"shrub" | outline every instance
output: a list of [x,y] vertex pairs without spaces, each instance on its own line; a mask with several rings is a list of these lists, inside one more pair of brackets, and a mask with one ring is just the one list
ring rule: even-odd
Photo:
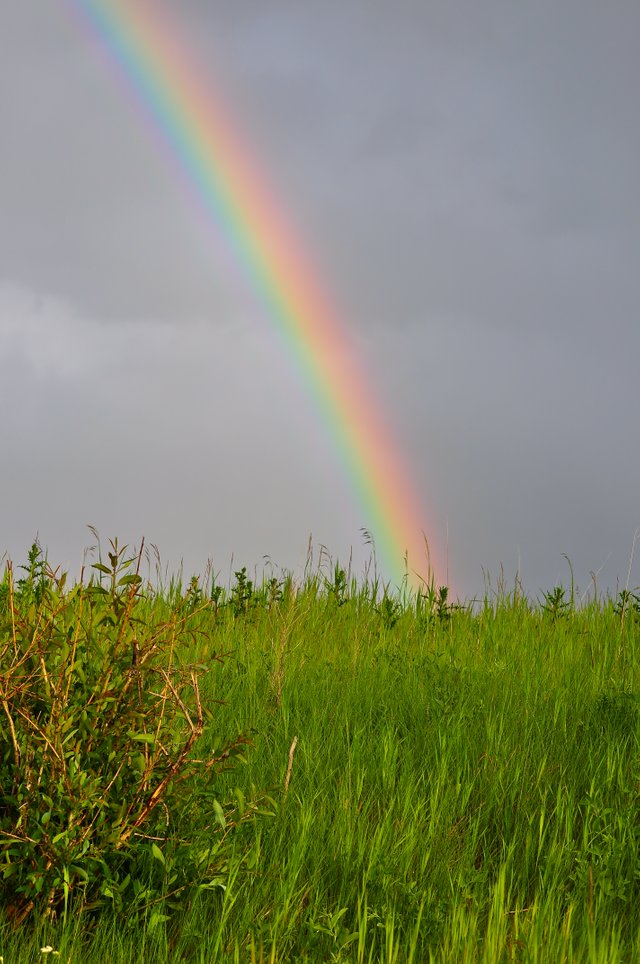
[[170,608],[151,605],[139,575],[140,555],[131,558],[113,541],[108,566],[97,562],[91,579],[67,590],[65,574],[51,571],[37,544],[32,547],[25,577],[15,582],[10,563],[0,586],[0,901],[16,924],[33,912],[43,915],[113,906],[117,913],[150,906],[194,887],[219,887],[225,867],[225,842],[234,826],[255,814],[255,804],[224,808],[215,797],[215,776],[234,759],[240,759],[248,741],[243,736],[202,760],[193,754],[210,712],[203,704],[200,680],[220,655],[209,656],[206,664],[192,661],[198,638],[194,608],[184,599]]

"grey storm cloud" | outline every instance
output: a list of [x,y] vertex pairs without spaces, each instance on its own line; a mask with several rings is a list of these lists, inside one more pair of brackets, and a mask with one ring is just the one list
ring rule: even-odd
[[[432,540],[447,549],[457,590],[467,595],[481,591],[484,571],[519,571],[531,593],[561,577],[567,552],[583,584],[601,564],[603,586],[625,577],[633,534],[640,521],[640,457],[634,425],[640,351],[638,248],[640,240],[638,6],[632,2],[461,0],[302,4],[163,0],[195,58],[219,85],[255,159],[336,301],[404,448],[433,527]],[[37,529],[53,554],[74,560],[86,521],[130,539],[146,533],[173,559],[198,568],[209,555],[258,563],[266,553],[286,566],[300,563],[309,531],[342,556],[358,541],[363,518],[318,415],[278,337],[230,261],[223,234],[204,222],[167,153],[147,128],[129,93],[64,2],[23,0],[0,11],[0,400],[11,417],[2,429],[6,548],[18,555]]]

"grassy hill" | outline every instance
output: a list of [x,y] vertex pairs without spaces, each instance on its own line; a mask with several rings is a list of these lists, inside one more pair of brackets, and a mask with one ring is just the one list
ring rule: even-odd
[[89,577],[69,588],[34,546],[25,570],[6,569],[0,588],[1,673],[0,716],[0,952],[6,964],[38,960],[92,961],[470,961],[632,961],[640,959],[640,602],[631,592],[578,605],[561,586],[532,602],[517,591],[494,595],[475,607],[455,606],[434,585],[421,594],[392,594],[379,586],[350,583],[340,568],[311,575],[299,586],[287,574],[256,586],[241,569],[230,587],[175,582],[161,591],[143,583],[135,560],[115,544]]

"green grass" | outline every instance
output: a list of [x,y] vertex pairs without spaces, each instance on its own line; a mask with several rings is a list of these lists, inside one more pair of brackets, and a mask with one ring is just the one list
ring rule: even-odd
[[[66,922],[31,916],[17,928],[7,921],[0,930],[0,951],[5,964],[52,959],[39,950],[48,944],[60,952],[56,960],[80,962],[128,961],[559,962],[640,961],[640,619],[636,597],[596,600],[577,608],[554,590],[534,604],[517,593],[487,600],[476,608],[450,607],[443,596],[375,598],[372,588],[345,582],[336,571],[328,581],[316,574],[298,588],[290,580],[254,587],[242,572],[229,593],[191,586],[193,658],[205,663],[212,653],[229,654],[201,680],[201,696],[213,713],[195,753],[202,757],[243,731],[254,743],[245,763],[216,776],[215,793],[219,801],[255,800],[266,792],[276,805],[228,833],[219,881],[210,889],[185,890],[175,907],[158,917],[158,905],[115,919],[110,911],[69,915]],[[170,864],[173,839],[218,834],[196,795],[163,847]],[[138,618],[164,619],[181,600],[180,585],[138,600]]]

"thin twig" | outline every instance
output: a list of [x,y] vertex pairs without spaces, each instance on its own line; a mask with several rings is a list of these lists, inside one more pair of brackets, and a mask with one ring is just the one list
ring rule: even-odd
[[3,698],[2,701],[2,707],[8,720],[14,756],[14,762],[16,770],[16,777],[20,769],[21,755],[14,724],[9,708],[7,700]]
[[12,634],[12,638],[14,650],[14,656],[17,658],[18,654],[14,601],[13,567],[10,558],[7,562],[7,568],[10,612],[11,616]]
[[127,827],[121,835],[116,846],[118,848],[123,846],[134,830],[141,826],[153,810],[160,802],[163,795],[171,781],[175,779],[183,768],[192,747],[202,734],[204,722],[196,672],[191,671],[191,679],[194,695],[197,719],[194,723],[186,707],[165,671],[159,670],[185,717],[191,731],[178,756],[170,766],[167,772],[149,796],[141,811],[131,825]]

